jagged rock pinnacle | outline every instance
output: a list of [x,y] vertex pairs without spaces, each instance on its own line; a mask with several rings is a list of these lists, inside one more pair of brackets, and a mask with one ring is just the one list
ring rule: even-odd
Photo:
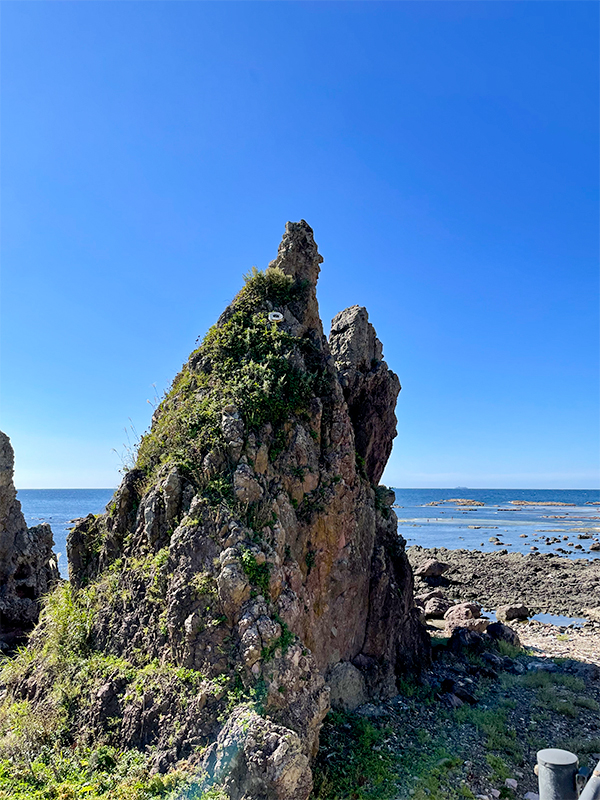
[[[330,347],[323,334],[315,292],[321,261],[311,228],[302,221],[288,224],[276,259],[262,272],[256,270],[187,361],[153,417],[152,428],[142,439],[135,468],[127,474],[104,515],[82,519],[69,534],[68,549],[72,590],[95,602],[88,652],[117,655],[138,665],[153,693],[139,692],[126,675],[79,695],[83,704],[97,698],[71,721],[75,739],[79,720],[91,720],[98,741],[115,718],[122,719],[114,744],[122,749],[152,749],[153,769],[164,772],[185,758],[198,767],[200,793],[218,779],[227,798],[259,797],[265,800],[308,800],[312,783],[310,764],[318,748],[320,727],[332,700],[348,710],[367,699],[377,701],[395,695],[399,676],[428,662],[430,644],[413,605],[413,579],[391,504],[394,492],[375,485],[385,465],[395,431],[394,409],[399,383],[383,361],[381,347],[364,309],[354,307],[336,317]],[[43,659],[36,674],[45,689],[55,679],[44,674]],[[191,678],[185,685],[174,681],[181,669]]]
[[355,432],[357,453],[364,459],[367,478],[376,485],[380,480],[390,455],[396,432],[395,404],[401,387],[397,375],[390,370],[383,359],[383,349],[373,326],[369,323],[367,309],[356,305],[341,312],[333,319],[329,341],[329,346],[336,364]]
[[40,598],[58,578],[57,563],[52,551],[54,543],[50,526],[45,523],[28,529],[16,493],[13,481],[14,453],[8,436],[0,430],[0,641],[10,646],[18,642],[26,631],[31,629],[38,619]]
[[312,287],[316,287],[320,271],[320,265],[323,261],[323,257],[319,254],[312,229],[304,219],[299,222],[287,222],[284,235],[278,249],[277,258],[271,262],[268,266],[281,268],[287,274],[299,280],[306,280]]

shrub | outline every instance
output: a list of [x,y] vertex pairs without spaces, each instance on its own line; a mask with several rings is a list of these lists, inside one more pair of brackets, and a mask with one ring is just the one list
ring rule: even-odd
[[72,662],[73,657],[82,656],[89,652],[89,643],[94,617],[95,588],[91,588],[74,591],[70,583],[66,582],[59,585],[45,598],[38,625],[32,635],[32,643],[40,646],[41,654],[54,663]]
[[267,561],[259,565],[256,560],[255,556],[249,550],[243,549],[241,558],[242,567],[250,582],[261,590],[265,598],[269,599],[270,566]]

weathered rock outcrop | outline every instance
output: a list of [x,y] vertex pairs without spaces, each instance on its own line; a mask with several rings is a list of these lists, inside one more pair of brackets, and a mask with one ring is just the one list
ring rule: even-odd
[[364,461],[366,475],[372,483],[377,484],[381,478],[391,452],[396,430],[395,404],[401,387],[398,377],[387,366],[383,358],[383,349],[373,327],[368,321],[367,309],[358,306],[353,306],[337,314],[332,323],[329,345],[336,364],[355,433],[355,443],[357,452]]
[[50,525],[43,524],[28,528],[24,519],[13,482],[14,454],[9,437],[0,430],[0,646],[7,647],[21,640],[26,632],[33,627],[39,617],[39,599],[59,577],[56,559],[52,550],[54,544]]
[[[319,729],[330,704],[327,676],[334,676],[336,702],[349,708],[358,697],[374,700],[396,694],[396,678],[428,661],[429,641],[413,605],[413,578],[391,508],[393,493],[378,484],[396,433],[394,407],[400,383],[382,360],[382,349],[363,309],[355,307],[336,317],[329,344],[324,336],[315,292],[321,259],[308,224],[289,222],[276,259],[263,273],[255,271],[175,379],[140,446],[136,468],[127,474],[104,516],[83,519],[69,535],[68,554],[72,587],[96,603],[88,646],[92,650],[116,656],[144,669],[144,684],[123,671],[97,688],[93,705],[81,717],[90,729],[112,719],[111,737],[122,747],[155,746],[155,768],[162,771],[181,758],[193,759],[199,747],[215,743],[200,765],[207,775],[218,775],[231,797],[307,799],[311,786],[310,761],[318,746]],[[184,670],[190,688],[184,692],[169,670]],[[154,684],[146,677],[153,663],[160,664]]]

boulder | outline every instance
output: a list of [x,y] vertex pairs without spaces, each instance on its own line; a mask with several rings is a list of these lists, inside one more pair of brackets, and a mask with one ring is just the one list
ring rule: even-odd
[[552,661],[548,660],[537,660],[527,663],[527,671],[532,672],[542,672],[555,673],[559,671],[559,667]]
[[415,575],[422,578],[433,577],[439,577],[450,568],[451,565],[441,562],[435,559],[429,559],[415,569]]
[[485,635],[477,631],[468,629],[463,626],[453,629],[447,646],[448,650],[456,654],[460,654],[465,650],[471,651],[477,653],[484,651],[486,646],[486,639]]
[[203,777],[198,796],[208,793],[212,787],[219,787],[232,800],[246,800],[250,798],[263,798],[270,800],[297,800],[308,797],[312,789],[312,775],[309,761],[299,737],[291,731],[261,717],[243,705],[235,709],[204,757],[200,773]]
[[445,614],[452,606],[452,602],[441,598],[431,598],[424,603],[424,614],[426,618],[443,618]]
[[481,607],[475,603],[465,602],[459,604],[453,605],[444,613],[445,625],[446,631],[450,633],[457,628],[463,628],[477,632],[484,632],[490,621],[485,618],[481,618]]
[[503,658],[497,654],[489,651],[482,654],[482,659],[486,662],[492,667],[497,670],[505,670],[505,663]]
[[420,605],[424,606],[429,600],[436,598],[443,598],[443,593],[439,590],[432,590],[415,596],[415,602]]
[[457,604],[451,606],[444,615],[445,619],[476,619],[481,617],[481,607],[479,604],[471,602],[465,602]]
[[490,624],[490,620],[486,618],[482,618],[459,620],[450,618],[446,620],[445,628],[446,632],[451,632],[457,628],[463,628],[469,631],[480,633],[485,632]]
[[489,636],[496,640],[504,640],[516,647],[520,647],[520,640],[516,632],[509,626],[501,622],[496,622],[488,625],[486,632]]
[[497,607],[496,614],[497,620],[501,622],[507,622],[511,620],[523,620],[529,617],[530,613],[527,607],[523,604],[513,604],[511,605],[505,605]]
[[368,699],[365,679],[362,672],[350,662],[339,662],[327,673],[326,680],[330,690],[330,700],[332,708],[347,711],[353,711],[358,707],[366,703]]

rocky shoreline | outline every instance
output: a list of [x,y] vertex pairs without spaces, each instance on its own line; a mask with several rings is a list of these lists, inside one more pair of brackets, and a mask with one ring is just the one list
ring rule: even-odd
[[495,610],[498,606],[515,603],[524,603],[532,613],[545,613],[586,618],[600,627],[600,560],[572,559],[546,555],[511,553],[505,550],[489,553],[461,549],[431,548],[413,546],[406,549],[413,571],[429,559],[435,559],[449,566],[440,576],[416,576],[415,593],[419,594],[433,588],[440,589],[446,599],[460,601],[476,600],[487,610]]
[[[555,746],[576,753],[581,766],[593,769],[600,758],[600,619],[589,613],[600,606],[600,563],[543,556],[413,547],[406,550],[415,575],[415,603],[431,637],[433,660],[423,671],[417,684],[404,683],[398,696],[377,706],[366,704],[347,717],[326,722],[316,773],[317,789],[348,777],[337,797],[351,796],[351,781],[369,783],[377,773],[377,754],[370,760],[363,756],[362,773],[352,764],[361,743],[355,732],[364,716],[368,718],[377,753],[386,752],[389,759],[388,785],[396,790],[380,796],[409,800],[456,800],[467,797],[477,800],[539,800],[537,778],[534,772],[538,750]],[[529,618],[538,611],[589,618],[584,627],[558,626]],[[493,623],[483,615],[481,607],[496,611],[501,622]],[[318,800],[334,796],[318,790]]]

